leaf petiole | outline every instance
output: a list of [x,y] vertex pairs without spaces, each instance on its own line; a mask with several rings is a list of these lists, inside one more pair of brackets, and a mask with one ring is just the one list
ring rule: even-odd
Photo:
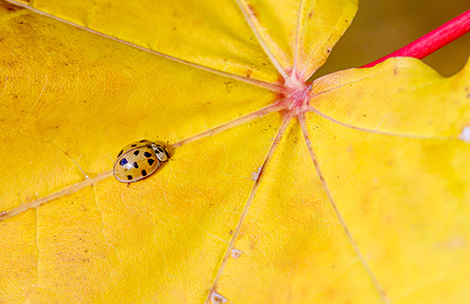
[[373,62],[360,67],[363,68],[372,67],[381,62],[382,62],[391,57],[413,57],[419,59],[421,59],[427,56],[470,31],[470,10],[467,11],[442,25],[427,34],[405,46],[394,52]]

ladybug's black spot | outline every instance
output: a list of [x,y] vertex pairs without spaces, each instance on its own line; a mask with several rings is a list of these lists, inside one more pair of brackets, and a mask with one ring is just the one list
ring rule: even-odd
[[146,140],[140,140],[140,142],[143,142],[141,143],[148,141]]
[[132,144],[131,147],[136,147],[138,145],[136,144]]
[[127,159],[125,158],[124,158],[120,161],[120,165],[123,166],[128,163]]
[[123,150],[121,150],[118,155],[117,157],[119,158],[123,153]]
[[128,175],[127,178],[128,180],[132,180],[132,176],[130,175]]
[[136,157],[138,155],[140,151],[138,150],[137,150],[133,153]]
[[147,174],[146,170],[142,170],[142,172],[141,170],[142,176],[146,176]]
[[133,164],[134,168],[138,168],[139,167],[137,163],[135,161]]
[[148,159],[149,166],[150,165],[151,165],[156,161],[153,159]]
[[152,156],[153,155],[149,152],[147,150],[144,154],[144,156],[148,158]]

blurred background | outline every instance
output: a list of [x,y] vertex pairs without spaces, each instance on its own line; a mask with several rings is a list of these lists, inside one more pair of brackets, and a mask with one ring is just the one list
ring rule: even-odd
[[[314,74],[314,78],[336,71],[353,67],[359,67],[384,56],[402,47],[464,12],[470,9],[470,0],[359,0],[359,9],[349,29],[334,48],[326,64]],[[423,60],[444,76],[453,75],[463,67],[470,55],[470,33],[466,34]]]

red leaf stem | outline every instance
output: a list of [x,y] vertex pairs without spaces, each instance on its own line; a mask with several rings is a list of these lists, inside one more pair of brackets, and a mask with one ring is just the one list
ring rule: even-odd
[[362,68],[371,67],[391,57],[412,57],[421,59],[429,55],[444,46],[455,40],[470,31],[470,10],[467,11],[432,31],[418,39],[390,54],[375,61],[360,67]]

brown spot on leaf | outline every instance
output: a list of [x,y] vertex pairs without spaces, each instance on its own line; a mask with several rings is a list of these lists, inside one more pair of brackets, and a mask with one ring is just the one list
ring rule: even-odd
[[[11,12],[15,12],[21,10],[25,9],[24,8],[5,3],[4,5],[2,2],[2,6],[6,7],[7,11]],[[29,1],[20,0],[19,2],[21,2],[28,3]]]
[[212,291],[211,294],[211,303],[214,304],[222,304],[227,303],[228,300],[226,298],[214,291]]
[[252,5],[248,5],[248,9],[250,14],[252,15],[256,18],[258,18],[258,16],[259,16],[257,11],[254,9]]

